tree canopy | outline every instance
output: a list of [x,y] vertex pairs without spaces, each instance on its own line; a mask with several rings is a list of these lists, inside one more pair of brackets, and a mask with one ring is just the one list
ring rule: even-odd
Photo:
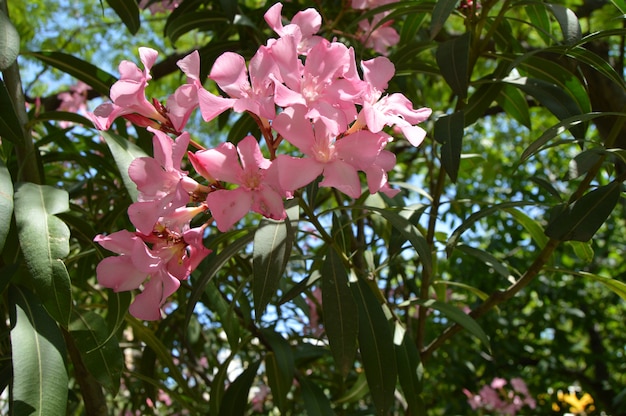
[[626,162],[625,1],[366,0],[265,2],[260,0],[0,1],[0,285],[4,330],[0,339],[0,409],[14,415],[179,415],[298,414],[321,415],[626,414],[626,332],[625,198]]

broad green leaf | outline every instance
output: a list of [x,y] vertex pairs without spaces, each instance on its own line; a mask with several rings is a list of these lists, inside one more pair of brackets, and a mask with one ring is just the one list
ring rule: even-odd
[[611,0],[611,1],[618,9],[621,13],[626,15],[626,1],[622,0]]
[[354,324],[358,319],[357,307],[348,284],[348,275],[344,265],[336,252],[331,248],[327,252],[321,272],[322,304],[325,319],[324,326],[330,347],[339,373],[345,378],[353,365],[356,352],[358,327]]
[[535,219],[533,219],[521,210],[516,208],[505,208],[504,211],[508,213],[528,232],[535,243],[541,248],[545,246],[548,241],[548,239],[545,235],[541,226]]
[[13,198],[13,185],[11,175],[3,161],[0,158],[0,252],[2,252],[11,224],[11,220],[13,213],[13,207],[14,203]]
[[362,362],[370,392],[371,397],[376,409],[376,415],[386,415],[394,400],[394,395],[397,378],[396,362],[393,358],[395,353],[391,328],[383,309],[369,285],[362,280],[350,285],[358,307],[358,339]]
[[401,387],[411,415],[425,415],[425,404],[421,396],[422,388],[422,382],[421,377],[423,370],[420,360],[419,352],[415,344],[407,334],[404,334],[400,343],[395,343],[395,356],[398,373],[399,382]]
[[21,124],[16,113],[7,89],[2,79],[0,79],[0,132],[3,132],[0,136],[8,141],[19,143],[23,142],[23,133]]
[[173,44],[183,35],[193,30],[209,31],[214,30],[229,22],[227,17],[213,10],[201,10],[188,13],[182,14],[175,19],[168,20],[165,30],[165,34]]
[[298,381],[300,385],[305,410],[309,416],[331,416],[335,415],[329,400],[322,389],[306,377],[299,377]]
[[12,286],[9,291],[9,299],[11,310],[11,344],[12,348],[13,386],[11,398],[12,402],[12,415],[35,415],[39,416],[58,415],[65,415],[68,398],[68,377],[64,360],[66,355],[63,337],[59,328],[46,312],[34,294],[20,287]]
[[20,36],[7,15],[0,9],[0,71],[4,71],[15,62],[19,53],[20,45]]
[[589,241],[606,220],[618,202],[621,192],[621,182],[613,182],[608,185],[599,187],[586,194],[572,204],[562,208],[555,212],[545,231],[546,235],[556,240],[565,241],[573,240],[576,241]]
[[576,14],[571,10],[563,6],[555,4],[547,4],[546,6],[552,13],[560,25],[563,36],[564,43],[568,45],[576,44],[582,37],[582,31]]
[[19,240],[23,255],[37,292],[48,311],[54,319],[64,326],[68,325],[72,308],[72,301],[69,275],[62,259],[69,255],[69,243],[70,231],[66,224],[54,215],[69,210],[68,192],[45,185],[38,185],[31,183],[19,183],[16,188],[15,197],[15,217]]
[[[519,77],[515,78],[506,78],[502,81],[515,86],[525,93],[533,97],[543,105],[561,121],[566,120],[583,115],[580,106],[570,94],[561,88],[549,82],[536,78]],[[570,126],[572,133],[575,137],[580,139],[584,138],[585,130],[582,120]]]
[[128,168],[133,160],[140,157],[146,157],[147,155],[143,150],[123,137],[109,131],[102,131],[100,133],[105,140],[111,152],[120,172],[123,182],[132,200],[136,201],[138,196],[138,192],[136,184],[131,179],[128,172]]
[[435,38],[452,12],[453,12],[457,5],[457,0],[440,0],[435,3],[435,6],[432,12],[430,28],[430,36],[431,40]]
[[441,162],[447,173],[452,181],[456,182],[458,174],[461,156],[462,144],[464,129],[464,114],[461,110],[452,114],[441,117],[436,120],[434,130],[434,138],[440,143],[442,143],[441,154]]
[[505,85],[500,91],[500,93],[496,99],[498,103],[503,109],[507,115],[511,116],[521,124],[525,126],[529,129],[531,129],[531,122],[528,103],[525,96],[517,89],[509,85]]
[[104,96],[108,96],[112,85],[118,79],[96,66],[70,55],[64,53],[53,51],[41,51],[39,52],[30,52],[26,54],[66,73],[86,83],[93,89]]
[[532,25],[536,28],[539,35],[544,41],[546,44],[550,44],[552,39],[551,32],[550,16],[549,15],[545,4],[538,2],[534,2],[526,5],[525,8],[526,13],[528,16]]
[[263,219],[254,235],[253,258],[253,278],[252,289],[255,306],[255,312],[256,320],[260,319],[270,301],[276,294],[280,280],[283,276],[291,251],[293,235],[289,220],[278,221]]
[[70,333],[79,349],[82,361],[91,375],[110,392],[115,395],[119,391],[121,373],[124,367],[124,358],[116,337],[111,337],[104,318],[92,311],[80,311],[74,310],[72,321],[69,326]]
[[140,18],[138,5],[135,1],[119,0],[106,0],[109,5],[115,12],[120,18],[131,34],[135,35],[138,31],[140,27]]
[[557,137],[567,130],[584,122],[603,116],[615,116],[626,117],[626,113],[608,112],[593,112],[595,113],[581,114],[570,117],[563,120],[543,132],[541,136],[528,146],[521,155],[521,160],[523,161],[543,148],[548,142]]
[[218,416],[242,416],[247,414],[249,392],[252,384],[257,374],[261,361],[257,361],[249,365],[229,386],[225,392],[221,402],[219,413]]
[[507,279],[512,276],[507,266],[501,262],[491,254],[483,250],[466,245],[462,244],[456,245],[456,249],[475,258],[479,260],[489,267],[493,268],[494,271],[499,274],[503,277]]
[[285,414],[288,407],[287,396],[292,387],[295,371],[295,363],[292,349],[288,342],[278,333],[271,329],[262,329],[260,332],[264,340],[269,346],[271,351],[268,352],[265,357],[265,365],[268,382],[274,398],[274,402]]
[[448,303],[447,303],[433,299],[413,299],[404,302],[399,306],[401,307],[415,304],[439,311],[449,319],[460,325],[483,343],[488,350],[490,350],[490,345],[489,340],[485,332],[471,316],[465,313],[460,309]]
[[436,60],[442,75],[452,90],[459,98],[463,99],[467,97],[467,91],[469,80],[468,70],[469,58],[470,36],[468,32],[458,37],[446,41],[440,44],[436,53]]

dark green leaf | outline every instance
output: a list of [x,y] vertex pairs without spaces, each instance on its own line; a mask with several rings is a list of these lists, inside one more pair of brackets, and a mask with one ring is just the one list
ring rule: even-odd
[[2,252],[11,224],[11,220],[13,213],[13,185],[11,175],[3,161],[0,158],[0,252]]
[[276,403],[281,411],[285,413],[288,406],[287,396],[292,387],[295,369],[294,356],[290,344],[280,334],[271,329],[262,329],[261,334],[264,340],[269,346],[271,351],[266,354],[265,361],[266,371],[269,385]]
[[430,30],[430,36],[431,40],[435,38],[452,12],[453,12],[457,5],[457,0],[440,0],[435,3],[435,6],[432,12]]
[[529,18],[532,25],[536,28],[539,35],[544,41],[546,44],[550,44],[552,40],[550,18],[545,4],[538,2],[534,2],[526,5],[525,10]]
[[60,323],[64,326],[68,325],[72,308],[72,302],[69,276],[63,260],[69,253],[69,243],[70,231],[66,224],[54,215],[69,210],[68,192],[45,185],[38,185],[30,183],[19,183],[16,188],[15,197],[15,216],[19,240],[23,255],[37,292],[49,313]]
[[468,71],[470,36],[468,32],[460,36],[441,43],[438,48],[436,54],[436,59],[442,75],[455,94],[462,99],[466,98],[469,79]]
[[357,307],[348,284],[348,276],[345,267],[337,253],[332,248],[327,251],[326,258],[321,271],[322,302],[324,321],[324,326],[330,347],[339,373],[345,378],[352,367],[356,352],[358,327],[353,323],[357,322],[358,316]]
[[139,9],[137,4],[135,1],[121,0],[106,0],[107,2],[120,18],[131,34],[135,35],[138,31],[140,27],[140,22]]
[[500,93],[497,98],[498,103],[508,115],[512,116],[516,120],[522,125],[526,126],[527,128],[531,129],[531,123],[528,103],[525,96],[517,89],[509,85],[505,85],[500,91]]
[[576,14],[571,10],[563,6],[555,4],[547,4],[546,6],[552,13],[560,25],[565,44],[571,45],[579,41],[582,37],[582,31]]
[[464,114],[461,110],[452,114],[441,117],[435,122],[434,133],[435,140],[442,144],[441,153],[441,162],[447,173],[453,182],[456,182],[458,174],[461,156],[462,144],[464,129]]
[[436,310],[442,313],[448,318],[460,325],[481,341],[489,351],[490,347],[489,339],[484,331],[472,317],[453,305],[433,299],[414,299],[409,301],[404,302],[399,306],[407,306],[412,304],[416,304]]
[[381,305],[376,298],[370,286],[364,280],[360,280],[350,285],[358,306],[358,340],[364,369],[372,400],[376,408],[376,415],[386,415],[394,400],[394,395],[397,378],[397,370],[395,360],[391,358],[395,355],[392,334],[389,323]]
[[113,292],[111,289],[108,293],[106,322],[110,333],[109,337],[112,337],[118,330],[125,321],[125,318],[132,300],[132,294],[129,292]]
[[241,330],[236,313],[233,309],[237,303],[233,301],[229,302],[225,300],[216,284],[212,281],[206,285],[205,292],[212,310],[216,312],[219,317],[223,329],[230,345],[233,349],[240,341]]
[[68,377],[64,360],[66,355],[64,342],[60,329],[43,308],[36,296],[24,289],[12,286],[9,292],[9,296],[11,307],[11,337],[13,374],[12,405],[12,415],[65,415],[68,398]]
[[21,143],[23,140],[23,134],[22,127],[15,110],[7,89],[2,79],[0,79],[0,131],[2,132],[1,137],[15,143]]
[[29,121],[26,128],[31,128],[35,124],[40,122],[51,121],[66,121],[78,124],[87,127],[93,127],[92,121],[76,113],[63,111],[52,111],[38,114],[37,113],[36,117]]
[[576,241],[587,241],[591,239],[596,232],[605,221],[613,210],[619,199],[621,192],[621,183],[617,182],[613,182],[608,185],[599,187],[586,194],[572,204],[560,210],[549,223],[545,231],[547,236],[556,240],[565,241],[573,240]]
[[209,31],[217,29],[222,24],[228,23],[228,18],[225,16],[220,14],[213,10],[201,10],[183,14],[181,14],[177,19],[169,20],[165,28],[165,34],[174,44],[183,35],[193,30]]
[[322,389],[305,377],[301,377],[298,379],[300,386],[305,410],[309,416],[331,416],[335,415],[329,400]]
[[499,274],[503,277],[507,279],[512,276],[507,266],[502,263],[491,254],[486,251],[463,244],[459,244],[456,248],[462,252],[476,258]]
[[0,9],[0,71],[4,71],[15,62],[19,53],[20,43],[20,36],[7,15]]
[[530,217],[525,213],[521,210],[516,208],[507,208],[503,209],[508,213],[528,232],[535,243],[541,248],[545,246],[548,240],[544,233],[542,228],[538,222]]
[[278,221],[263,219],[255,233],[254,239],[253,256],[253,280],[252,289],[255,306],[255,315],[257,320],[260,320],[262,315],[273,296],[275,296],[280,280],[282,277],[291,251],[293,234],[289,221]]
[[[420,360],[419,352],[415,344],[410,337],[405,334],[401,339],[401,343],[395,342],[395,354],[398,371],[399,382],[401,387],[411,415],[425,415],[425,404],[421,396],[422,390],[422,381],[421,377],[423,370]],[[405,332],[397,327],[396,331]]]
[[225,392],[221,402],[219,413],[219,416],[232,416],[245,415],[247,410],[249,393],[252,384],[255,378],[261,362],[257,361],[249,365],[229,386]]
[[138,192],[136,184],[131,179],[128,173],[128,169],[132,161],[137,158],[148,156],[143,150],[123,137],[109,131],[102,131],[100,133],[105,140],[111,152],[120,172],[123,182],[132,200],[136,201],[138,196]]
[[575,156],[569,163],[568,179],[574,179],[586,174],[588,171],[602,159],[604,153],[602,149],[597,148],[593,148],[584,151]]
[[73,56],[59,52],[47,51],[41,51],[39,52],[30,52],[26,54],[31,56],[68,74],[86,83],[93,89],[104,96],[108,96],[111,87],[117,80],[114,76],[104,71],[98,67]]
[[111,337],[105,320],[99,315],[91,311],[80,312],[75,310],[73,314],[73,319],[69,326],[69,330],[77,345],[83,362],[85,366],[91,375],[110,392],[115,395],[119,389],[121,372],[124,367],[124,358],[116,337]]
[[617,7],[622,14],[626,14],[626,1],[622,0],[611,0],[613,4]]
[[336,404],[349,403],[356,403],[364,397],[369,393],[369,389],[368,384],[365,373],[362,371],[358,373],[356,381],[352,385],[349,390],[340,397],[334,401]]

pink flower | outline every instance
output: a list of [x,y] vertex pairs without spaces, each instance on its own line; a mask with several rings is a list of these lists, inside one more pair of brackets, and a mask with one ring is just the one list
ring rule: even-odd
[[497,390],[503,388],[507,383],[507,381],[505,379],[496,377],[492,380],[491,385],[492,388]]
[[151,0],[141,0],[138,6],[140,9],[144,9],[148,8],[152,14],[162,13],[164,12],[171,11],[177,8],[183,0],[163,0],[155,2],[151,2]]
[[158,55],[157,51],[153,49],[140,46],[139,51],[140,57],[144,67],[143,71],[138,68],[136,64],[128,61],[122,61],[119,66],[119,70],[121,77],[111,88],[110,92],[110,96],[113,103],[108,103],[102,104],[95,109],[93,113],[87,114],[99,130],[107,130],[115,119],[121,116],[135,113],[145,118],[158,121],[159,123],[168,124],[168,120],[145,98],[145,89],[151,77],[150,70],[154,64]]
[[358,174],[358,168],[374,164],[387,139],[384,135],[377,135],[367,131],[360,131],[337,140],[326,128],[322,122],[316,122],[313,126],[305,116],[306,108],[302,106],[295,106],[286,109],[278,115],[273,124],[274,129],[286,140],[297,147],[307,157],[303,158],[291,157],[287,155],[279,155],[277,159],[280,181],[282,188],[292,191],[305,186],[323,174],[325,179],[319,185],[333,187],[353,198],[358,198],[361,194],[361,186]]
[[394,3],[400,0],[352,0],[351,5],[353,9],[371,9],[382,6],[388,4]]
[[198,51],[194,51],[177,62],[177,66],[187,75],[187,83],[177,88],[175,92],[168,98],[167,103],[168,116],[175,130],[179,132],[183,130],[193,110],[198,107],[199,103],[198,93],[203,89],[202,83],[200,79],[200,57]]
[[289,36],[293,36],[296,40],[296,49],[299,54],[306,55],[310,49],[324,38],[314,35],[320,30],[322,21],[321,16],[317,10],[311,8],[298,12],[292,19],[290,24],[283,26],[282,21],[282,10],[283,4],[277,3],[265,13],[264,18],[270,28],[274,30],[280,37]]
[[396,30],[391,27],[393,21],[389,20],[380,25],[381,20],[385,17],[386,13],[381,13],[376,15],[372,18],[371,22],[367,19],[361,20],[359,23],[359,27],[363,33],[359,37],[360,40],[366,47],[371,48],[376,52],[383,55],[387,55],[389,52],[389,48],[397,44],[400,40],[400,36]]
[[216,148],[197,152],[188,156],[197,171],[208,172],[214,179],[238,185],[234,190],[222,189],[211,192],[207,197],[206,203],[210,210],[220,231],[225,231],[229,229],[247,213],[251,210],[273,219],[282,219],[286,217],[281,194],[277,190],[279,185],[269,181],[268,172],[272,166],[272,162],[263,157],[257,141],[253,136],[247,136],[235,147],[232,143],[228,142],[222,144]]

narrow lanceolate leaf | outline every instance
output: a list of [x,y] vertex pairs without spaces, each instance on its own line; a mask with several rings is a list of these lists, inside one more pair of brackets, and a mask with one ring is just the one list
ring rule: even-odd
[[441,153],[441,162],[452,181],[456,182],[458,174],[461,156],[462,144],[464,129],[464,114],[461,110],[452,114],[441,117],[435,122],[434,133],[435,140],[442,144]]
[[517,89],[509,85],[505,85],[500,91],[500,93],[497,98],[498,104],[503,108],[507,115],[511,116],[521,124],[531,129],[531,122],[528,103],[525,96]]
[[255,233],[254,239],[253,256],[253,280],[252,289],[255,307],[255,315],[257,320],[260,320],[262,315],[273,296],[275,295],[286,266],[291,250],[293,238],[293,233],[289,221],[275,221],[267,219],[262,221]]
[[436,60],[442,75],[455,94],[463,99],[467,97],[467,91],[469,79],[468,70],[469,58],[470,36],[468,32],[458,37],[451,39],[440,44],[436,53]]
[[586,194],[577,201],[570,205],[557,210],[554,214],[545,231],[546,235],[551,238],[562,241],[589,241],[606,220],[615,207],[619,199],[621,192],[621,182],[613,182],[608,185],[602,186]]
[[422,381],[421,376],[423,369],[422,369],[418,350],[415,344],[410,337],[405,334],[402,339],[401,343],[395,345],[395,355],[398,371],[399,382],[401,387],[411,415],[422,415],[421,412],[425,411],[425,405],[421,396],[422,388]]
[[441,312],[444,316],[460,325],[469,332],[480,340],[484,344],[487,349],[490,349],[489,339],[484,331],[472,317],[465,313],[460,309],[450,304],[433,299],[414,299],[402,303],[400,306],[407,306],[413,304],[423,305],[424,306]]
[[12,286],[9,291],[9,299],[11,310],[11,337],[13,374],[12,407],[12,414],[44,416],[51,415],[65,415],[68,393],[68,378],[64,361],[65,353],[65,344],[59,328],[46,312],[34,294],[22,288]]
[[626,14],[626,1],[624,0],[611,0],[613,4],[617,7],[622,14]]
[[292,387],[295,370],[295,364],[293,352],[288,342],[278,333],[271,329],[262,329],[261,334],[264,340],[270,347],[271,351],[266,354],[265,361],[266,372],[268,379],[268,383],[275,401],[281,411],[287,414],[288,403],[287,396]]
[[259,368],[261,361],[257,361],[257,362],[250,364],[229,386],[222,399],[218,416],[241,416],[245,415],[248,408],[248,401],[250,389]]
[[305,377],[300,377],[298,381],[300,385],[305,410],[309,416],[331,416],[335,415],[329,400],[322,389]]
[[336,252],[331,248],[327,252],[325,261],[321,271],[322,305],[324,317],[324,325],[333,357],[340,374],[345,378],[352,367],[356,353],[358,328],[355,324],[358,319],[357,306],[348,285],[348,276],[344,265]]
[[108,292],[109,296],[107,300],[107,313],[106,320],[110,335],[107,339],[114,336],[114,335],[125,321],[125,318],[132,300],[132,296],[130,292],[113,292],[112,290]]
[[107,0],[107,2],[120,18],[132,35],[136,34],[139,29],[140,25],[140,20],[138,4],[134,1],[120,0]]
[[15,199],[15,216],[20,246],[27,266],[37,292],[51,316],[64,326],[68,326],[72,307],[70,280],[67,270],[62,259],[69,254],[69,243],[70,231],[66,224],[54,215],[69,210],[69,197],[66,191],[58,189],[45,185],[38,185],[30,183],[21,183],[16,186]]
[[12,142],[21,142],[23,139],[23,131],[7,89],[2,79],[0,79],[0,130],[2,138]]
[[13,212],[13,185],[11,176],[4,162],[0,158],[0,252],[2,252],[11,224],[11,220]]
[[550,18],[545,4],[538,2],[533,2],[535,3],[530,3],[525,6],[525,10],[529,18],[531,23],[536,29],[539,36],[543,39],[546,44],[551,44],[551,31]]
[[434,8],[432,12],[430,30],[430,34],[431,40],[434,39],[441,29],[442,29],[445,22],[456,7],[458,1],[454,0],[440,0],[435,3]]
[[573,11],[563,6],[555,4],[547,4],[548,9],[550,10],[560,25],[563,36],[564,43],[570,45],[571,45],[579,41],[582,37],[582,31],[577,16]]
[[521,210],[516,208],[508,208],[504,210],[509,214],[527,231],[534,242],[541,248],[545,246],[548,241],[548,239],[545,235],[541,226],[537,221],[538,220],[533,219]]
[[137,158],[147,156],[147,154],[140,148],[123,137],[112,132],[102,131],[101,134],[105,140],[111,152],[120,172],[122,179],[127,190],[133,201],[137,201],[138,193],[136,185],[131,179],[128,173],[128,169],[132,161]]
[[3,71],[15,62],[19,53],[20,41],[19,35],[9,18],[1,9],[0,12],[0,71]]
[[602,284],[609,289],[626,301],[626,283],[612,278],[590,273],[586,272],[579,272],[580,276],[586,277],[596,281]]
[[357,302],[359,315],[358,323],[359,329],[358,338],[362,361],[371,397],[376,408],[376,415],[386,415],[393,401],[397,378],[397,372],[396,363],[394,359],[394,347],[391,329],[381,305],[366,282],[360,280],[356,283],[351,285],[353,295]]
[[108,96],[111,85],[118,80],[114,76],[94,65],[68,54],[51,51],[42,51],[38,52],[30,52],[26,54],[41,61],[45,64],[49,65],[82,81],[88,85],[94,90],[103,95]]
[[476,258],[492,269],[503,277],[508,279],[511,275],[511,273],[506,265],[501,262],[491,254],[488,252],[477,248],[462,244],[457,245],[457,249],[466,254]]
[[89,372],[97,381],[113,394],[115,395],[119,389],[121,372],[124,366],[122,350],[120,349],[117,338],[110,336],[109,330],[104,318],[92,311],[81,312],[75,311],[73,315],[72,321],[69,326],[70,333],[79,349],[82,361]]
[[165,34],[173,44],[183,35],[193,30],[211,31],[216,29],[221,25],[227,24],[229,20],[226,16],[218,14],[213,10],[201,10],[182,14],[174,19],[169,19],[165,28]]

